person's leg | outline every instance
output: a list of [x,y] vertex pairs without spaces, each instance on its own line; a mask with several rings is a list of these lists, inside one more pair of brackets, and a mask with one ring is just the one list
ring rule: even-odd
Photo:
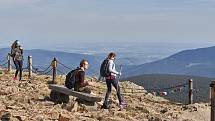
[[105,97],[104,103],[107,103],[108,101],[109,96],[111,93],[112,88],[111,85],[112,80],[106,80],[107,90]]
[[112,82],[113,85],[116,90],[118,99],[119,101],[120,106],[123,101],[120,91],[120,88],[117,80],[115,78]]
[[17,59],[16,61],[15,59],[14,64],[16,68],[15,76],[14,79],[16,79],[18,74],[19,69],[19,65]]
[[23,61],[21,59],[19,62],[19,73],[20,71],[19,76],[19,81],[21,81],[22,77],[22,73]]
[[91,89],[88,87],[83,87],[78,90],[81,92],[82,92],[90,94],[91,93]]

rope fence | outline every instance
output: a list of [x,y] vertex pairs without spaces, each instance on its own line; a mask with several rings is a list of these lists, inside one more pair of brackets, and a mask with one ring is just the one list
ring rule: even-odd
[[3,67],[8,64],[8,62],[4,62],[6,63],[0,64],[1,67]]
[[147,90],[153,91],[151,90],[163,91],[173,89],[180,87],[183,87],[189,85],[189,83],[183,83],[185,84],[181,84],[174,86],[172,86],[164,88],[155,88],[149,89],[151,88],[148,89],[144,89]]
[[0,60],[0,63],[3,63],[7,61],[7,58],[4,58],[4,60]]
[[61,74],[59,75],[65,75],[65,73],[59,69],[57,69],[57,72]]
[[36,72],[38,74],[43,75],[50,74],[50,73],[52,70],[51,65],[50,65],[44,69],[34,67],[33,65],[33,69],[35,73]]
[[[24,70],[28,70],[30,76],[30,70],[35,73],[41,75],[48,75],[52,74],[53,78],[53,83],[56,83],[57,77],[57,72],[60,76],[61,75],[61,80],[63,76],[62,75],[66,75],[65,70],[65,69],[69,70],[73,70],[72,68],[54,58],[50,64],[48,65],[33,65],[32,62],[28,62],[28,66],[22,69]],[[143,93],[146,91],[142,91],[140,90],[145,90],[150,92],[155,95],[165,96],[165,95],[177,92],[182,92],[182,89],[185,92],[183,89],[184,88],[191,85],[189,84],[191,83],[186,82],[188,83],[178,84],[173,86],[162,88],[154,88],[142,89],[138,89],[122,87],[124,89],[122,90],[131,89],[131,92],[124,92],[127,93]],[[190,94],[189,99],[192,100],[193,93],[197,93],[197,90],[193,89],[193,87],[189,87],[188,90],[189,96]],[[0,64],[0,66],[6,66],[8,63],[10,61],[8,60],[7,60],[8,62],[6,62],[2,64]],[[11,63],[10,62],[10,66],[14,68],[15,68]],[[59,68],[59,67],[63,67],[64,68]],[[192,102],[193,101],[189,102],[192,103]]]
[[67,66],[59,61],[56,62],[65,68],[70,70],[74,70],[73,69]]

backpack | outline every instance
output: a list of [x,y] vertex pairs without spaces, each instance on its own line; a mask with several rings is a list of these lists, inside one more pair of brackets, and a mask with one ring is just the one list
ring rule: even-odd
[[16,60],[23,60],[23,50],[21,48],[17,47],[11,50],[11,57],[12,57]]
[[11,54],[10,52],[11,57],[13,57],[14,59],[15,55],[15,48],[11,48]]
[[77,73],[80,71],[80,68],[76,68],[78,69],[75,69],[71,71],[66,75],[65,86],[69,89],[70,89],[74,88],[76,80],[75,78]]
[[105,59],[102,63],[100,67],[100,76],[103,77],[107,77],[111,75],[111,73],[109,71],[109,67],[108,69],[109,64],[109,60],[107,59]]

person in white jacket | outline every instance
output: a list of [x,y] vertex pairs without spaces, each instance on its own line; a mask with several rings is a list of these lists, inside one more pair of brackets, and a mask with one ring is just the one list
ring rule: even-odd
[[107,91],[105,97],[105,99],[103,105],[104,108],[107,107],[108,103],[108,99],[110,94],[111,94],[112,86],[112,84],[115,89],[116,89],[117,95],[119,102],[120,108],[124,107],[124,105],[126,105],[122,98],[120,91],[120,88],[117,80],[116,77],[121,75],[121,72],[119,72],[115,69],[115,65],[114,61],[116,58],[116,54],[113,52],[112,52],[108,55],[107,59],[109,60],[108,65],[108,69],[110,73],[110,76],[104,78],[106,79]]

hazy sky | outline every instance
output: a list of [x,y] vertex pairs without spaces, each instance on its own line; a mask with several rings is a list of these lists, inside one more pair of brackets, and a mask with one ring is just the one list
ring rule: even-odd
[[101,43],[106,41],[123,42],[154,42],[191,43],[215,44],[215,0],[0,0],[0,47],[5,47],[15,39],[19,39],[23,45],[29,48],[38,48],[55,47],[67,45],[71,45],[72,43],[89,42],[97,42]]

